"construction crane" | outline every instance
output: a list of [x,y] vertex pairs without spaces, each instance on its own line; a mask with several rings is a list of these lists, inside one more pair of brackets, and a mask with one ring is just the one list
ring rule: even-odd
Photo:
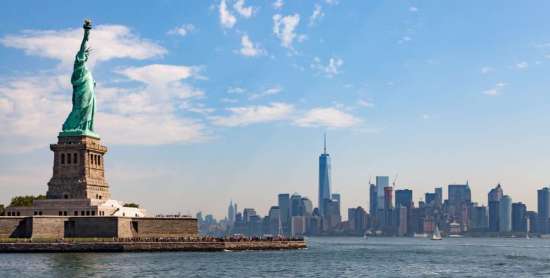
[[396,174],[394,178],[393,183],[392,182],[393,187],[395,187],[398,176],[398,174]]

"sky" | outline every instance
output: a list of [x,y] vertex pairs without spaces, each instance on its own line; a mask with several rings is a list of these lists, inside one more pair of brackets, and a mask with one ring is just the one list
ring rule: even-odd
[[53,153],[49,150],[71,108],[70,73],[82,35],[82,21],[88,17],[94,22],[89,41],[92,49],[89,65],[96,81],[97,113],[94,126],[109,150],[105,158],[106,176],[114,199],[138,203],[150,213],[211,213],[219,219],[225,216],[230,199],[241,208],[253,207],[263,216],[277,201],[278,192],[299,193],[317,203],[318,158],[323,146],[323,132],[328,134],[328,151],[332,158],[332,190],[342,195],[342,215],[349,207],[368,206],[368,183],[378,175],[388,175],[398,188],[412,188],[415,203],[435,187],[449,184],[470,182],[473,200],[486,205],[488,190],[500,182],[505,193],[536,211],[536,190],[550,183],[550,112],[550,26],[548,1],[416,1],[272,0],[160,1],[8,1],[0,8],[0,203],[8,203],[13,195],[44,194],[52,171]]

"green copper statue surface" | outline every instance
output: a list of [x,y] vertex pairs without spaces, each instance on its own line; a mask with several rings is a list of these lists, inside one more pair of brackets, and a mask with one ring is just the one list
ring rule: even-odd
[[72,100],[72,110],[63,124],[62,131],[58,136],[76,136],[85,135],[100,138],[94,131],[95,102],[95,82],[91,73],[86,66],[91,49],[87,47],[89,38],[89,34],[92,27],[90,20],[85,20],[84,25],[84,36],[79,50],[75,59],[73,73],[71,78],[71,82],[73,87]]

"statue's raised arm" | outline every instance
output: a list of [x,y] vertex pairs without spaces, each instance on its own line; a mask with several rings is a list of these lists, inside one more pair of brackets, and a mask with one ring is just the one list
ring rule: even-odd
[[92,25],[91,20],[87,19],[84,22],[83,28],[84,30],[84,34],[79,51],[78,52],[75,61],[75,63],[82,62],[86,62],[89,55],[89,51],[88,44],[90,30],[92,29]]
[[94,131],[95,101],[95,82],[90,71],[86,65],[89,57],[90,51],[88,47],[89,36],[92,25],[90,20],[85,20],[83,26],[84,34],[80,48],[75,58],[73,73],[71,79],[73,89],[72,100],[72,109],[63,126],[63,130],[59,136],[79,136],[83,135],[100,138]]

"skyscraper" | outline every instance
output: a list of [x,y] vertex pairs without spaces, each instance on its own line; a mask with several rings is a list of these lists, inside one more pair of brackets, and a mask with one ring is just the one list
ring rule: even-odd
[[460,224],[460,229],[463,231],[467,231],[469,227],[470,216],[471,208],[471,190],[467,181],[465,185],[457,184],[452,184],[448,186],[448,194],[449,214],[453,219]]
[[302,197],[301,202],[302,202],[303,214],[303,215],[308,216],[312,216],[313,212],[313,206],[311,200],[306,197]]
[[279,194],[278,197],[278,206],[280,210],[280,217],[284,235],[289,235],[290,233],[290,198],[289,194],[285,193],[283,194]]
[[252,217],[257,215],[257,214],[254,208],[245,208],[243,211],[243,219],[245,223],[249,223],[250,222]]
[[384,210],[384,197],[385,193],[384,192],[384,188],[389,186],[389,177],[387,176],[377,176],[376,179],[377,199],[377,209],[380,210]]
[[468,183],[464,184],[466,185],[452,184],[448,185],[448,196],[449,204],[452,206],[457,206],[457,207],[465,203],[468,204],[471,202],[471,192]]
[[501,198],[499,206],[499,232],[511,232],[512,230],[512,199],[507,195],[506,195]]
[[393,187],[389,186],[388,186],[384,188],[384,207],[386,210],[394,208],[393,207]]
[[268,216],[269,221],[268,226],[268,233],[272,234],[273,235],[281,235],[283,234],[280,215],[280,210],[278,206],[272,206],[269,211]]
[[550,210],[550,188],[546,187],[538,190],[537,195],[538,214],[537,229],[539,233],[544,234],[548,233],[549,224]]
[[437,206],[441,206],[443,202],[442,187],[438,187],[436,188],[435,189],[435,205]]
[[408,189],[403,189],[401,190],[396,190],[395,193],[395,207],[397,208],[401,207],[405,207],[409,208],[413,206],[412,205],[413,201],[412,190]]
[[516,203],[512,203],[512,231],[515,232],[527,232],[528,227],[527,226],[527,214],[526,205],[520,202]]
[[487,230],[488,226],[488,222],[487,207],[483,206],[474,206],[472,210],[471,217],[471,228],[473,231],[484,232]]
[[426,194],[425,192],[425,201],[426,205],[431,206],[435,206],[436,198],[436,193],[427,192]]
[[397,235],[399,236],[403,236],[407,233],[408,223],[408,209],[410,208],[403,206],[396,207],[397,219]]
[[228,216],[227,214],[228,224],[232,226],[235,221],[235,213],[236,215],[235,207],[232,202],[232,199],[228,207]]
[[324,139],[324,152],[320,155],[319,160],[319,193],[318,206],[321,217],[325,215],[325,200],[331,200],[331,160],[329,155],[326,150],[326,133]]
[[331,203],[334,208],[330,213],[332,214],[336,214],[337,215],[337,219],[341,219],[341,212],[340,214],[341,208],[341,195],[338,193],[333,193],[331,196]]
[[495,188],[491,189],[488,195],[489,217],[489,231],[494,232],[498,232],[499,230],[499,216],[500,204],[499,206],[500,201],[503,196],[503,191],[500,184],[498,184]]
[[377,189],[375,184],[370,184],[369,191],[369,213],[371,216],[375,216],[377,207]]
[[302,203],[302,197],[298,194],[296,193],[292,195],[290,199],[290,216],[303,216],[304,214],[304,209]]
[[331,199],[336,202],[338,202],[339,205],[341,201],[341,195],[338,193],[334,193],[332,194],[331,195]]

